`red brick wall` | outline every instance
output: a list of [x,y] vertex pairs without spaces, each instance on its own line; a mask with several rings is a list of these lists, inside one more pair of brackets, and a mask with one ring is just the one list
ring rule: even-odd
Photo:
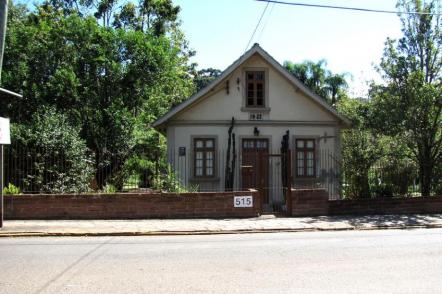
[[291,194],[292,198],[291,212],[291,216],[307,216],[328,215],[328,192],[324,189],[293,189]]
[[435,196],[431,197],[398,198],[361,199],[357,200],[341,200],[329,201],[329,214],[333,215],[354,214],[352,215],[369,214],[421,214],[442,213],[442,196]]
[[409,214],[442,213],[442,196],[405,198],[383,198],[369,199],[347,200],[328,200],[328,194],[326,190],[322,189],[292,189],[292,216],[306,216],[329,215],[356,215],[379,214]]
[[[5,219],[132,219],[155,218],[217,218],[240,217],[254,217],[260,215],[260,202],[259,193],[255,191],[249,192],[220,192],[186,193],[178,194],[170,193],[140,194],[130,193],[118,194],[64,195],[31,195],[5,196]],[[234,196],[253,195],[253,208],[234,208],[233,203]]]

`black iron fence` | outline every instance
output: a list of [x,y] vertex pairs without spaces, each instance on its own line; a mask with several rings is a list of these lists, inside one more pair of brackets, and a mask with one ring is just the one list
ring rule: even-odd
[[411,162],[399,164],[395,164],[378,162],[365,169],[359,170],[343,170],[342,185],[342,198],[347,199],[369,198],[390,197],[412,197],[421,196],[421,185],[420,185],[418,169],[417,165]]
[[63,152],[15,146],[6,146],[4,157],[4,181],[7,193],[79,193],[95,191],[100,192],[162,190],[178,192],[193,191],[211,191],[242,190],[250,188],[257,188],[264,191],[265,202],[269,205],[282,205],[287,188],[325,188],[329,193],[331,199],[345,199],[408,196],[420,196],[420,187],[418,169],[414,163],[402,164],[376,163],[364,169],[357,170],[345,164],[333,150],[317,150],[307,160],[293,150],[288,154],[279,150],[251,153],[238,150],[234,153],[226,150],[219,150],[201,155],[192,152],[184,153],[179,150],[160,156],[154,161],[143,158],[147,151],[139,151],[126,158],[119,157],[117,152],[108,152],[108,156],[98,157],[94,154],[86,154],[80,158],[74,158]]

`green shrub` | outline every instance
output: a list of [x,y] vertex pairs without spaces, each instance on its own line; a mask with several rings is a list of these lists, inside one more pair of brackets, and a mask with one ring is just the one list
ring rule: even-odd
[[3,190],[3,194],[8,195],[16,195],[21,194],[20,188],[18,187],[17,187],[11,183],[9,183],[8,186],[4,187]]
[[154,178],[153,185],[154,189],[160,189],[169,192],[179,193],[194,192],[198,191],[199,187],[198,185],[191,185],[188,187],[182,184],[177,174],[169,164],[167,167],[167,171],[158,175]]
[[102,192],[106,194],[113,194],[117,192],[117,190],[115,186],[111,184],[107,183],[103,188],[103,191]]
[[87,192],[93,175],[93,160],[85,142],[80,136],[80,128],[72,125],[67,116],[50,107],[43,107],[35,113],[29,123],[12,125],[12,138],[14,142],[11,147],[12,162],[17,163],[14,167],[18,176],[14,181],[15,184],[22,186],[27,190],[50,193],[80,193]]

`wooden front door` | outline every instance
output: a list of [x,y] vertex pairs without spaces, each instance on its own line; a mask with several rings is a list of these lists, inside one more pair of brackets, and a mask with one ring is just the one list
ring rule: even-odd
[[251,139],[242,139],[242,162],[241,166],[242,186],[243,189],[247,189],[251,188],[258,189],[263,192],[263,204],[267,204],[269,200],[268,197],[268,193],[266,187],[268,187],[269,181],[268,157],[269,149],[268,139],[260,139],[255,138]]

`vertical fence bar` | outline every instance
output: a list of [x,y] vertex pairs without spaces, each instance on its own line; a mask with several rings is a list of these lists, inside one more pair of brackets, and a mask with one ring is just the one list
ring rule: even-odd
[[287,181],[286,201],[286,207],[287,211],[286,212],[288,216],[292,216],[292,196],[291,192],[292,184],[292,156],[290,148],[287,152],[287,160],[286,158],[287,164],[287,179],[286,183]]

